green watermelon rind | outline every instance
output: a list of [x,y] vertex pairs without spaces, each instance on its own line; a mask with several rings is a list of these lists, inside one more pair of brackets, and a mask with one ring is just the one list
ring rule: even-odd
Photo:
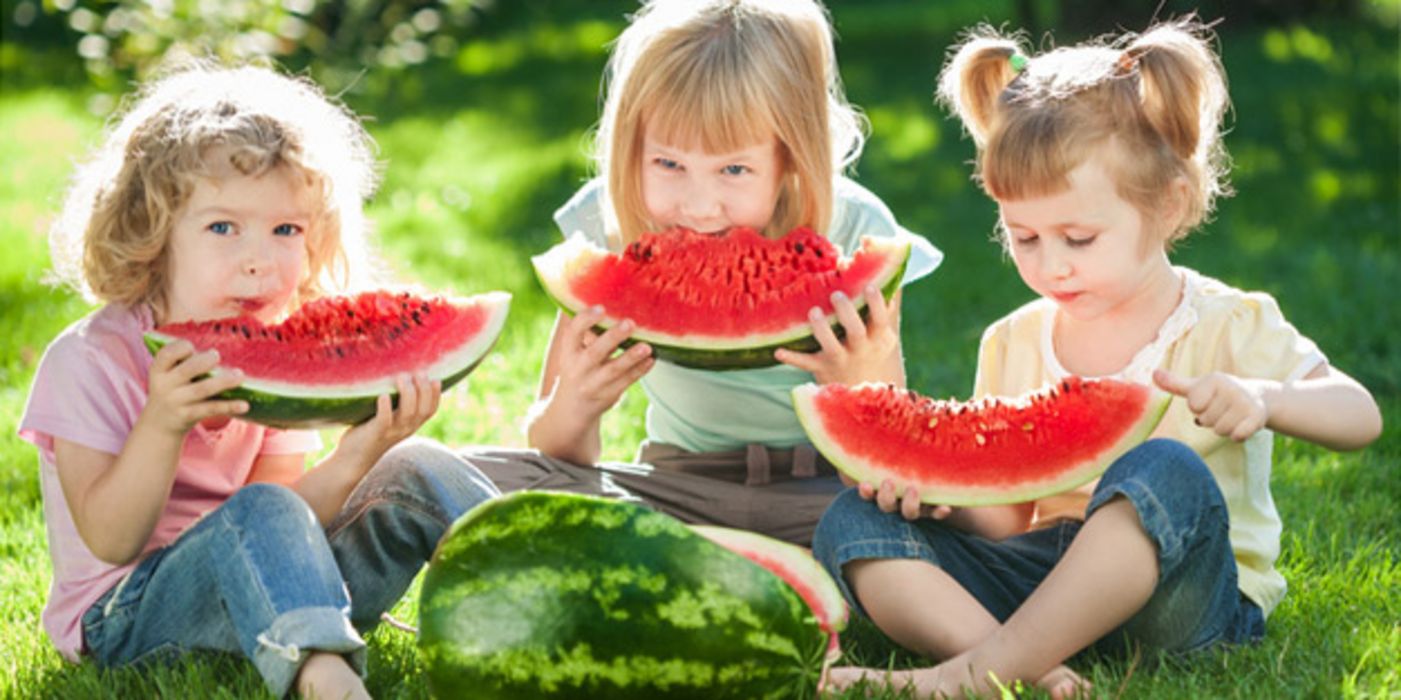
[[[774,574],[697,533],[675,519],[632,503],[575,494],[525,491],[486,501],[457,520],[439,543],[422,581],[419,604],[419,647],[431,693],[438,697],[511,698],[653,698],[657,697],[756,698],[814,697],[829,637],[798,593]],[[625,547],[607,533],[613,529],[626,539]]]
[[[1150,396],[1141,415],[1115,444],[1096,455],[1086,455],[1078,468],[1064,471],[1050,478],[1034,482],[1024,482],[1016,488],[1003,485],[981,488],[958,484],[925,483],[917,487],[922,503],[963,507],[1024,503],[1071,490],[1083,485],[1100,476],[1114,461],[1134,447],[1148,439],[1168,409],[1172,395],[1150,386]],[[792,389],[795,411],[801,425],[816,449],[841,472],[857,482],[878,485],[895,474],[850,453],[842,447],[823,425],[819,409],[815,406],[815,398],[821,387],[813,383],[807,383]]]
[[[250,409],[237,418],[281,429],[304,429],[364,422],[375,415],[379,396],[388,394],[396,408],[400,399],[391,375],[371,381],[348,386],[317,387],[249,378],[240,386],[220,393],[215,397],[221,400],[244,400]],[[499,338],[509,312],[510,293],[492,292],[471,297],[491,310],[489,320],[471,342],[441,360],[424,372],[429,379],[439,380],[444,391],[468,376],[489,353]],[[154,331],[144,333],[144,343],[152,355],[176,338]]]
[[[783,572],[772,569],[769,564],[757,561],[753,562],[780,577],[809,604],[820,625],[831,634],[827,661],[834,662],[841,658],[838,635],[848,625],[850,612],[842,593],[833,579],[807,549],[750,531],[718,526],[690,525],[691,529],[720,545],[752,560],[751,554],[760,554],[783,568]],[[799,585],[806,589],[811,598],[799,589]]]
[[[684,338],[637,328],[620,347],[626,348],[639,342],[649,343],[654,358],[687,368],[717,371],[756,369],[778,365],[773,353],[780,348],[808,354],[820,350],[820,345],[812,333],[811,322],[805,319],[783,330],[747,336],[739,339],[696,336]],[[603,254],[600,249],[581,239],[573,238],[532,259],[537,278],[546,293],[565,314],[575,315],[584,307],[567,290],[562,272],[570,257],[588,253]],[[887,300],[900,288],[912,246],[908,241],[867,237],[862,243],[884,250],[889,255],[898,256],[898,261],[890,263],[874,280]],[[844,336],[844,330],[838,322],[834,312],[825,319],[839,338]],[[607,317],[593,328],[600,333],[617,324],[621,319]],[[852,299],[865,321],[870,311],[863,297]]]

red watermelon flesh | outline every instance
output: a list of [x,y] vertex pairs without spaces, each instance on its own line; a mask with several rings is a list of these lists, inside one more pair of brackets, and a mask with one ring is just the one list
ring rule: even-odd
[[176,339],[188,340],[199,350],[218,350],[220,371],[238,367],[247,378],[229,397],[249,399],[252,409],[246,417],[273,425],[301,426],[332,422],[354,422],[373,414],[375,396],[394,393],[396,375],[420,373],[449,384],[463,377],[487,353],[503,327],[511,296],[498,292],[466,298],[422,297],[406,292],[376,291],[350,296],[326,297],[308,302],[279,324],[265,324],[251,317],[168,324],[146,334],[153,351]]
[[931,399],[888,384],[804,386],[794,389],[795,407],[809,437],[828,460],[853,479],[878,485],[883,479],[918,489],[923,502],[962,506],[1022,502],[1071,489],[1097,477],[1118,457],[1148,437],[1163,415],[1171,396],[1150,386],[1117,380],[1070,377],[1059,384],[1019,397],[982,399],[969,402]]
[[[854,255],[846,259],[826,238],[807,228],[797,228],[779,239],[770,239],[749,228],[737,228],[719,236],[682,229],[647,234],[619,253],[610,253],[575,236],[532,260],[545,290],[571,314],[597,305],[605,310],[605,328],[629,318],[637,325],[632,339],[649,342],[660,349],[656,356],[692,366],[711,368],[772,365],[772,347],[811,336],[810,310],[815,307],[835,321],[831,295],[841,291],[863,308],[865,288],[872,283],[888,295],[894,292],[910,250],[907,242],[866,237]],[[729,351],[729,359],[714,359]]]

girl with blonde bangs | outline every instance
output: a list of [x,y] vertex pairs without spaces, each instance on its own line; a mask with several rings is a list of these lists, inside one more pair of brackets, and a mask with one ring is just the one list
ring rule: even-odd
[[1282,526],[1267,486],[1275,431],[1340,450],[1361,449],[1381,433],[1381,415],[1368,390],[1329,363],[1317,346],[1287,322],[1269,294],[1243,291],[1168,261],[1170,246],[1201,223],[1227,188],[1219,122],[1227,104],[1225,77],[1206,26],[1189,19],[1157,25],[1146,33],[1027,57],[1016,37],[980,29],[958,47],[940,77],[939,96],[956,111],[979,148],[976,175],[1000,208],[999,233],[1024,282],[1040,297],[991,325],[982,336],[973,397],[1020,395],[1074,375],[1118,378],[1156,386],[1175,397],[1151,438],[1114,462],[1096,483],[1024,504],[960,509],[920,503],[914,490],[897,483],[863,484],[841,495],[818,524],[813,550],[857,608],[903,646],[943,662],[936,667],[890,673],[868,669],[836,669],[831,680],[838,689],[868,678],[940,697],[993,691],[994,683],[1035,682],[1057,697],[1083,693],[1089,685],[1062,663],[1088,646],[1113,654],[1133,647],[1173,654],[1260,640],[1266,617],[1283,597],[1286,583],[1276,568]]
[[244,379],[238,370],[217,372],[219,356],[180,340],[150,355],[143,334],[162,324],[250,316],[269,324],[328,291],[346,291],[374,277],[365,251],[363,203],[376,185],[371,140],[356,118],[310,83],[260,68],[223,68],[201,64],[183,67],[146,86],[112,128],[93,157],[80,167],[52,233],[56,277],[103,305],[52,340],[39,365],[18,432],[38,448],[53,579],[42,622],[56,647],[71,662],[88,657],[103,666],[133,665],[167,650],[203,649],[239,654],[251,661],[275,696],[295,690],[305,697],[364,697],[365,644],[359,634],[398,600],[453,519],[496,491],[484,477],[440,445],[424,441],[399,444],[437,411],[441,386],[421,375],[398,379],[399,406],[383,395],[372,419],[345,432],[330,453],[308,471],[305,457],[321,448],[318,432],[269,428],[240,420],[248,403],[218,398]]
[[[926,240],[901,228],[880,199],[840,174],[859,154],[863,140],[857,115],[842,97],[826,11],[813,0],[655,0],[645,3],[615,43],[609,65],[596,153],[598,174],[554,214],[562,233],[617,252],[643,234],[682,228],[713,235],[744,227],[776,238],[801,225],[815,229],[849,255],[864,235],[908,238],[913,247],[904,282],[927,275],[941,256]],[[837,340],[823,323],[823,351],[811,354],[777,351],[775,368],[723,372],[690,369],[652,359],[646,342],[616,352],[634,327],[626,320],[600,335],[592,330],[602,316],[598,309],[557,318],[527,430],[530,453],[482,452],[471,457],[505,491],[529,487],[628,497],[684,520],[749,529],[806,545],[819,516],[842,486],[833,468],[815,454],[792,409],[791,388],[806,381],[905,381],[895,314],[899,306],[870,291],[870,323],[862,322],[849,298],[834,301],[846,329],[846,341]],[[597,463],[601,453],[600,420],[633,382],[640,382],[647,397],[647,438],[637,452],[637,464]]]

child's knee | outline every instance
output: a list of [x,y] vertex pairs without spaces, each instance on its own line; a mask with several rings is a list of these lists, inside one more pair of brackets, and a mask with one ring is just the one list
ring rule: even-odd
[[1154,495],[1156,499],[1175,509],[1186,507],[1224,507],[1224,501],[1215,478],[1199,455],[1184,443],[1170,439],[1159,438],[1144,442],[1115,461],[1101,479],[1100,489],[1112,489],[1122,484],[1130,483]]
[[477,504],[500,493],[493,483],[478,469],[458,454],[437,441],[415,437],[400,443],[389,450],[366,478],[371,492],[379,494],[398,492],[405,498],[441,508],[449,521]]
[[225,517],[239,523],[260,524],[280,523],[305,524],[319,527],[316,517],[304,499],[293,490],[283,485],[265,482],[255,482],[240,488],[220,508]]

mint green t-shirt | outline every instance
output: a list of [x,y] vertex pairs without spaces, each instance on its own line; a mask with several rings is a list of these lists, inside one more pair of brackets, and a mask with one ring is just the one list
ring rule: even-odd
[[[640,381],[649,402],[646,412],[646,433],[650,441],[667,443],[694,452],[733,450],[755,443],[777,448],[788,448],[808,441],[792,408],[791,388],[814,379],[810,373],[785,365],[753,370],[717,371],[690,369],[659,360]],[[907,284],[932,272],[942,260],[942,253],[926,239],[901,227],[883,202],[870,191],[844,176],[835,182],[833,220],[828,239],[847,256],[856,250],[861,236],[909,238],[911,250],[902,284]],[[553,215],[565,237],[577,235],[601,247],[619,251],[620,243],[606,234],[602,180],[594,179],[582,188]]]

